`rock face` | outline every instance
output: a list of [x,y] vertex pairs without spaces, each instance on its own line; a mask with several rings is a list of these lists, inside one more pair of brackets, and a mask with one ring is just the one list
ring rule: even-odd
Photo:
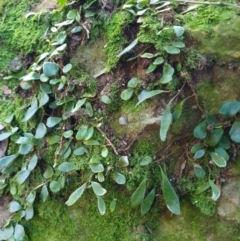
[[227,219],[228,220],[240,222],[240,179],[234,178],[233,178],[228,181],[228,183],[224,185],[222,189],[220,201],[218,207],[217,213],[223,218]]
[[10,201],[10,199],[7,195],[7,197],[4,197],[0,196],[0,228],[1,228],[5,225],[7,220],[9,219],[11,215],[8,211],[8,205]]

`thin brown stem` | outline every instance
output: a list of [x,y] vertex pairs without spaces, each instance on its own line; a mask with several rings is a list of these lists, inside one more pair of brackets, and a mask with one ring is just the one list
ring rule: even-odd
[[110,140],[106,135],[100,128],[95,126],[95,127],[103,136],[106,140],[109,146],[111,146],[111,147],[116,155],[118,155],[118,153],[116,149]]

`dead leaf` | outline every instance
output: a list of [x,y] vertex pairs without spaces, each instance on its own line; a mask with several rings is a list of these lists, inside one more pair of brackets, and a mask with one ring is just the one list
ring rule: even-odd
[[[8,138],[0,142],[0,158],[2,158],[4,156],[8,146]],[[4,127],[0,122],[0,132],[1,134],[4,130]]]
[[8,95],[12,93],[11,89],[8,88],[8,86],[4,86],[6,85],[2,86],[3,93],[6,95]]

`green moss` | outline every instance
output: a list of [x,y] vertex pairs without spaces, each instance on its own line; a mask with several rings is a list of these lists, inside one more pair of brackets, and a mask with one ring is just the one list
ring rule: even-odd
[[239,84],[237,72],[235,72],[228,68],[224,68],[221,66],[215,66],[213,70],[214,75],[213,75],[211,80],[208,79],[204,79],[198,84],[197,89],[197,94],[204,110],[208,111],[213,114],[218,114],[220,106],[226,101],[234,100],[238,99],[238,94]]
[[167,213],[163,214],[160,218],[160,222],[158,227],[153,233],[152,240],[162,240],[171,241],[182,240],[189,241],[194,240],[201,241],[210,240],[214,241],[223,240],[229,240],[229,236],[231,240],[238,240],[240,236],[240,232],[239,225],[235,222],[225,220],[220,218],[216,215],[212,217],[208,217],[203,214],[199,213],[196,207],[192,206],[189,200],[186,197],[181,203],[181,215],[177,216],[171,216]]
[[[238,35],[236,31],[240,25],[240,21],[238,15],[238,10],[234,8],[223,7],[217,6],[202,6],[197,9],[197,17],[195,12],[191,12],[185,15],[185,26],[188,30],[191,36],[197,43],[197,47],[200,52],[207,55],[212,55],[219,60],[220,59],[224,62],[228,62],[234,60],[240,60],[239,44],[239,40]],[[228,40],[231,39],[231,41]]]
[[45,51],[49,47],[46,43],[46,38],[49,37],[46,33],[52,22],[56,21],[61,19],[61,14],[58,12],[51,13],[47,12],[43,14],[30,17],[26,19],[24,15],[30,11],[31,4],[35,1],[21,1],[16,3],[15,1],[11,1],[4,6],[4,10],[3,11],[7,13],[3,17],[3,24],[0,25],[0,37],[1,35],[0,44],[1,49],[0,56],[0,72],[5,71],[12,59],[17,56],[20,52],[24,54],[34,53],[39,54]]
[[[202,5],[197,8],[197,12],[195,11],[191,11],[185,15],[184,21],[187,27],[194,29],[202,30],[207,32],[211,30],[211,28],[220,22],[231,18],[233,16],[238,12],[238,10],[232,7],[228,7],[209,5],[211,6],[204,5]],[[231,1],[232,4],[236,3],[235,1]]]
[[[140,27],[138,34],[138,40],[143,43],[145,43],[154,44],[155,48],[160,51],[163,51],[163,47],[169,45],[170,41],[171,42],[174,35],[173,31],[171,28],[167,28],[163,30],[161,25],[161,21],[157,15],[150,13],[152,12],[147,12],[147,16],[143,18],[143,22]],[[161,33],[158,32],[162,31],[161,32]]]
[[[149,236],[147,229],[143,229],[141,233],[137,229],[138,226],[143,224],[152,230],[158,222],[158,216],[152,213],[148,217],[148,219],[143,219],[140,214],[140,209],[130,209],[130,198],[126,198],[127,193],[126,193],[123,188],[121,192],[117,191],[120,187],[114,189],[111,184],[112,189],[107,189],[109,192],[103,197],[106,203],[107,211],[106,215],[102,216],[99,213],[97,207],[97,199],[94,195],[91,190],[87,190],[76,204],[71,207],[67,207],[64,203],[67,197],[62,198],[52,197],[51,200],[45,203],[37,205],[35,217],[29,222],[24,223],[30,241],[46,240],[51,239],[51,241],[68,240],[76,241],[87,240],[95,241],[106,240],[114,240],[125,241],[142,240],[135,237],[140,234]],[[110,203],[115,197],[117,200],[117,205],[114,212],[110,212],[109,207]]]
[[134,18],[132,14],[131,14],[127,11],[120,11],[112,15],[110,20],[106,25],[106,35],[108,40],[105,51],[107,58],[106,67],[107,71],[108,71],[115,67],[119,59],[117,56],[128,42],[124,36],[124,27],[131,23],[132,22]]

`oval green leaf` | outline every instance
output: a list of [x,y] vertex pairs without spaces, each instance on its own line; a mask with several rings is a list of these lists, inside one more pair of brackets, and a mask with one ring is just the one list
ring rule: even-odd
[[95,182],[92,181],[91,184],[92,188],[94,192],[97,196],[103,196],[107,191],[103,188],[102,187],[99,183]]
[[14,239],[18,241],[19,239],[19,241],[23,240],[23,239],[25,235],[24,227],[22,225],[18,224],[16,224],[14,232]]
[[237,143],[240,143],[240,121],[235,121],[232,126],[230,130],[229,134],[232,140]]
[[103,147],[102,151],[101,152],[101,156],[105,158],[108,156],[108,152],[109,152],[107,147]]
[[228,117],[229,116],[233,116],[237,114],[240,110],[240,101],[229,101],[231,102],[227,102],[223,104],[220,108],[219,113],[223,115]]
[[104,166],[100,163],[90,163],[89,165],[92,172],[95,173],[103,172],[104,170]]
[[204,169],[199,165],[195,164],[194,167],[194,172],[198,179],[199,178],[201,179],[205,177],[206,173]]
[[179,26],[173,26],[174,31],[176,35],[176,37],[178,37],[182,36],[185,30],[183,27]]
[[43,65],[43,72],[46,76],[51,77],[55,76],[55,74],[56,76],[59,70],[59,66],[56,64],[52,62],[45,62]]
[[149,156],[145,156],[141,162],[140,161],[140,166],[144,166],[148,165],[152,162],[152,158]]
[[58,193],[56,192],[60,191],[61,187],[61,183],[58,181],[52,180],[54,181],[51,181],[49,186],[50,190],[54,193]]
[[155,65],[161,65],[164,61],[163,57],[159,57],[155,59],[153,63]]
[[121,94],[121,99],[125,100],[125,101],[130,99],[131,98],[133,94],[133,90],[129,88],[125,89]]
[[195,127],[193,133],[196,138],[202,140],[200,139],[204,139],[207,135],[207,131],[206,133],[207,124],[206,121],[204,121],[202,122]]
[[16,180],[18,183],[20,185],[24,183],[30,174],[30,171],[28,170],[21,170],[23,171],[19,171],[16,175]]
[[44,123],[42,123],[42,122],[38,124],[36,131],[35,138],[37,139],[41,139],[46,135],[47,131],[47,129]]
[[88,129],[89,128],[88,125],[82,124],[79,129],[76,135],[76,140],[82,140],[86,137]]
[[179,54],[180,53],[180,49],[173,46],[167,46],[165,47],[164,48],[164,49],[167,53],[172,54]]
[[101,99],[103,103],[107,104],[111,104],[111,100],[107,95],[103,95],[102,97],[101,95]]
[[223,157],[218,155],[217,153],[213,152],[209,152],[210,156],[211,156],[212,160],[217,166],[221,167],[225,167],[227,163],[226,162],[226,161]]
[[20,205],[17,201],[13,201],[9,203],[8,207],[8,211],[11,213],[17,212],[18,211],[22,209],[21,203]]
[[62,73],[68,73],[72,68],[72,64],[68,63],[70,64],[65,65],[62,71],[64,72]]
[[61,163],[58,167],[58,171],[59,169],[60,171],[66,173],[64,172],[69,172],[75,170],[75,168],[74,164],[73,164],[69,162],[65,162]]
[[154,71],[157,67],[157,65],[153,63],[151,63],[148,68],[146,72],[148,74]]
[[130,88],[136,88],[139,82],[139,79],[135,77],[131,79],[127,82],[129,83],[126,85]]
[[126,180],[125,176],[120,173],[116,172],[115,172],[113,176],[115,181],[117,181],[115,182],[121,185],[125,184],[126,182]]
[[198,159],[202,158],[205,154],[205,149],[201,149],[199,150],[195,153],[194,158],[195,160]]
[[85,155],[83,154],[88,153],[87,149],[84,147],[77,147],[79,148],[75,149],[73,153],[75,154],[73,155]]
[[209,147],[215,147],[219,142],[224,132],[223,129],[214,129],[207,137],[204,141]]
[[46,122],[47,127],[51,128],[55,126],[61,122],[63,120],[61,118],[57,117],[49,117],[47,120],[47,124]]
[[12,164],[12,162],[19,156],[15,154],[16,155],[5,156],[0,159],[0,169],[6,168],[7,167]]

